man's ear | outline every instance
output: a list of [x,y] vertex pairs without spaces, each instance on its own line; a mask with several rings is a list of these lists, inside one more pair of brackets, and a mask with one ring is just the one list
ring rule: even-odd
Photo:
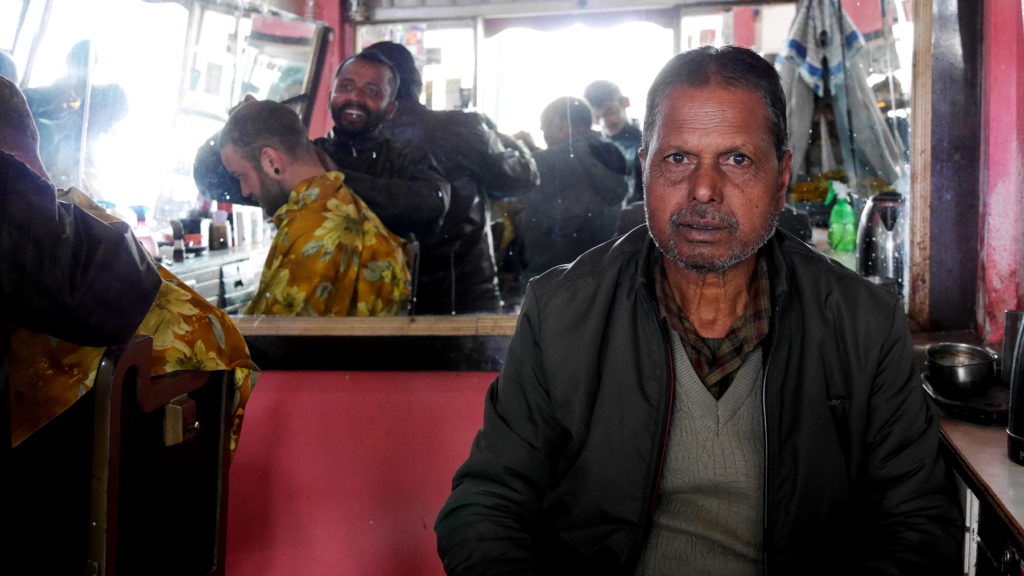
[[623,96],[622,99],[622,107],[627,109],[630,105],[630,101],[628,97]]
[[640,161],[641,171],[641,181],[646,189],[647,183],[647,174],[646,172],[647,168],[646,164],[647,156],[647,152],[645,148],[640,147],[637,152]]
[[780,163],[779,182],[778,180],[779,192],[779,199],[777,208],[781,210],[785,207],[786,195],[790,181],[792,156],[792,152],[787,150],[784,154]]
[[399,101],[394,100],[390,103],[389,103],[385,109],[385,118],[390,119],[392,118],[399,105]]
[[284,165],[285,161],[284,156],[277,150],[269,146],[265,146],[261,149],[260,156],[260,164],[265,174],[272,179],[276,180],[280,180],[285,167]]

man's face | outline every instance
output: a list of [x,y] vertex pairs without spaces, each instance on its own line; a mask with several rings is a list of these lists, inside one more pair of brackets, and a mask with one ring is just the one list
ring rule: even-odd
[[372,62],[353,60],[345,65],[336,79],[331,95],[330,108],[336,129],[349,136],[358,136],[371,133],[386,119],[391,117],[396,107],[388,82],[391,73],[385,66]]
[[628,120],[625,110],[626,104],[625,98],[621,96],[612,100],[601,106],[594,109],[594,115],[602,126],[606,134],[613,136],[618,133],[626,127]]
[[754,91],[728,87],[716,81],[703,88],[679,86],[670,91],[662,103],[661,121],[647,150],[640,152],[644,165],[647,220],[653,239],[664,254],[684,267],[700,273],[720,272],[752,256],[774,231],[777,214],[783,207],[789,176],[791,156],[787,151],[781,163],[777,161],[764,99]]
[[244,197],[254,196],[267,217],[273,217],[277,210],[287,202],[290,192],[278,181],[271,178],[262,169],[258,169],[242,156],[233,144],[229,143],[221,149],[221,158],[228,171],[239,180],[241,187],[241,192]]

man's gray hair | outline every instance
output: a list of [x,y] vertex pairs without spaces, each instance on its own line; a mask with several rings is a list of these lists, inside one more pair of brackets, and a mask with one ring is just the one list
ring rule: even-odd
[[781,162],[783,156],[788,149],[788,130],[786,114],[786,101],[778,73],[770,63],[753,51],[735,46],[725,46],[721,48],[703,46],[696,49],[678,54],[665,65],[654,81],[648,93],[642,143],[643,150],[648,150],[661,121],[662,102],[670,91],[679,86],[702,88],[717,80],[729,86],[754,91],[761,95],[766,105],[768,125],[773,137],[777,160]]

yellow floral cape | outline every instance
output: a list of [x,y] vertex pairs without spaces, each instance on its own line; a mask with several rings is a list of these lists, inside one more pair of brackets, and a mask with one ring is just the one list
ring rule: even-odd
[[[212,304],[162,267],[157,267],[163,281],[154,301],[135,334],[152,336],[151,378],[181,370],[231,370],[234,376],[233,417],[231,436],[231,455],[236,451],[246,404],[258,377],[259,369],[252,361],[243,337],[226,313]],[[105,348],[84,347],[21,328],[12,328],[10,341],[9,370],[12,445],[16,445],[73,404],[92,387]],[[117,220],[83,193],[74,188],[57,192],[60,200],[74,203],[101,220],[108,222]]]
[[405,308],[410,290],[410,277],[401,239],[390,232],[366,204],[344,184],[344,175],[339,172],[330,172],[302,182],[291,192],[287,203],[278,210],[273,218],[278,230],[270,248],[256,295],[246,310],[247,314],[310,316],[394,316]]

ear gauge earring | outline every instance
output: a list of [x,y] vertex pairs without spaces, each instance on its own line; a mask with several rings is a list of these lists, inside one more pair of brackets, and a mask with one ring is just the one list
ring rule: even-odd
[[280,173],[280,172],[279,168],[274,168],[274,173],[279,175]]

